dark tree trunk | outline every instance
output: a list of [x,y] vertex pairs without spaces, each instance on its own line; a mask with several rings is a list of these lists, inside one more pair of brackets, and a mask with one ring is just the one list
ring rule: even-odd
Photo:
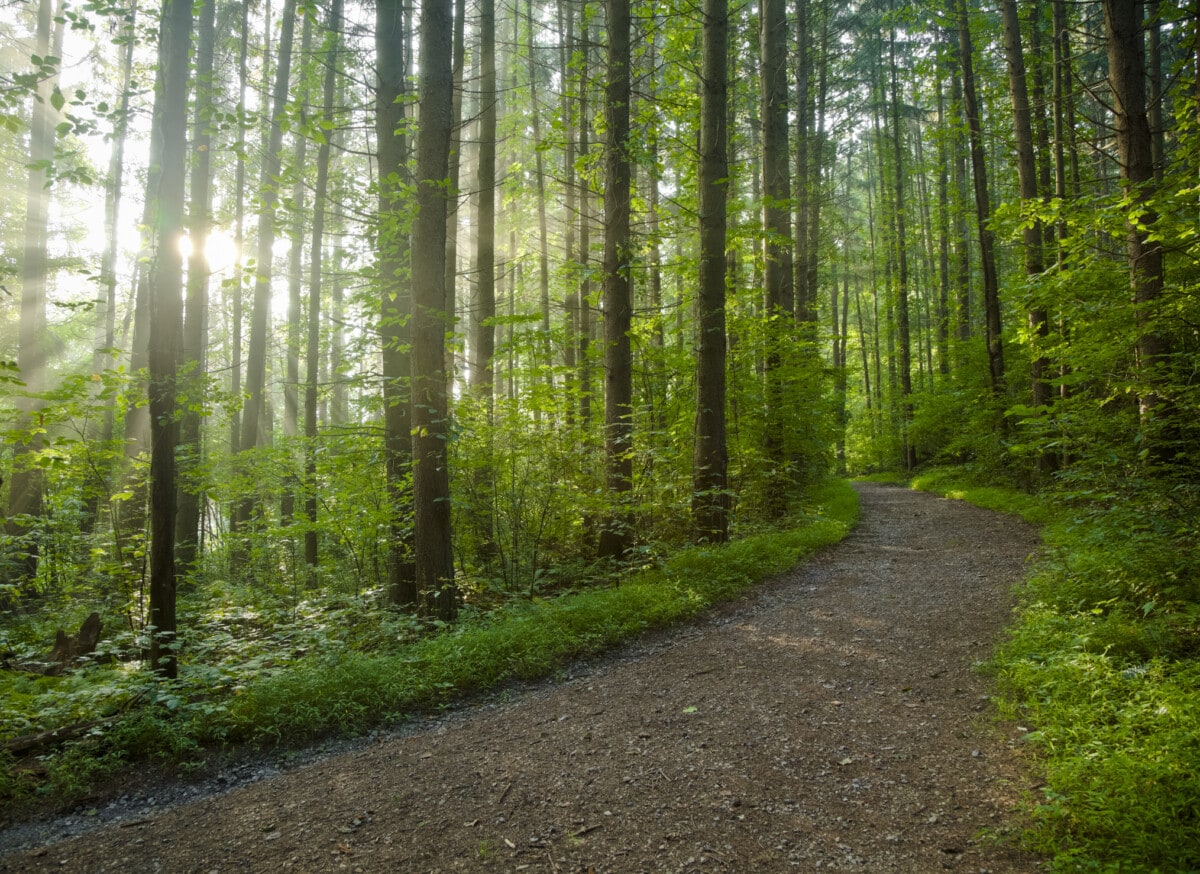
[[760,10],[762,162],[763,228],[767,236],[765,244],[764,311],[773,329],[768,332],[768,348],[764,363],[764,377],[767,402],[764,449],[767,463],[773,472],[766,486],[765,509],[770,518],[783,515],[786,504],[785,450],[783,442],[783,394],[781,362],[784,326],[793,320],[794,300],[792,240],[790,230],[791,192],[788,162],[786,0],[764,0]]
[[447,197],[443,181],[447,178],[451,131],[452,75],[452,20],[450,0],[422,0],[421,9],[419,108],[421,123],[417,140],[416,191],[418,213],[413,227],[412,287],[413,291],[412,341],[413,461],[416,581],[427,611],[445,621],[454,620],[457,610],[451,535],[451,506],[447,445],[450,430],[445,355],[445,257]]
[[184,230],[184,193],[189,61],[192,21],[192,0],[164,0],[152,137],[159,137],[163,162],[159,189],[147,193],[157,200],[159,219],[157,245],[150,283],[149,392],[151,443],[150,480],[150,634],[149,661],[154,671],[169,678],[177,673],[175,528],[176,518],[176,455],[179,431],[176,416],[176,385],[182,316],[181,307],[183,264],[178,241]]
[[406,110],[408,32],[403,0],[381,0],[376,5],[377,94],[376,113],[380,186],[378,249],[381,290],[381,333],[385,438],[385,471],[391,528],[388,552],[388,598],[397,605],[416,606],[419,602],[410,526],[405,518],[413,503],[408,481],[412,461],[413,417],[410,392],[412,327],[412,288],[407,275],[411,256],[403,191],[409,186]]
[[[271,287],[273,250],[276,233],[275,213],[279,198],[278,185],[283,134],[282,123],[286,108],[297,0],[286,0],[282,13],[278,58],[273,92],[271,118],[259,183],[260,208],[251,329],[246,364],[246,401],[243,411],[239,452],[245,452],[261,444],[266,407],[267,337],[271,303]],[[257,494],[242,499],[236,510],[236,522],[242,526],[249,522],[259,501]]]
[[180,412],[180,449],[178,460],[182,467],[176,524],[176,563],[181,574],[187,574],[194,568],[200,549],[204,490],[198,476],[202,450],[200,406],[204,398],[207,366],[206,359],[209,281],[211,269],[206,257],[206,246],[211,224],[211,114],[213,87],[213,61],[215,45],[215,2],[204,2],[199,11],[196,69],[196,93],[193,127],[191,182],[188,230],[191,247],[187,273],[186,306],[182,343],[183,388],[187,399]]
[[726,443],[725,305],[728,174],[727,120],[728,0],[705,0],[703,16],[699,190],[700,257],[697,317],[697,403],[693,468],[692,518],[694,537],[700,541],[724,542],[728,536],[729,499],[726,481],[728,458]]
[[495,319],[496,315],[495,270],[497,94],[495,47],[495,0],[481,0],[479,16],[480,51],[480,104],[477,173],[478,218],[476,225],[475,280],[470,339],[470,385],[472,393],[483,401],[490,419],[494,396]]
[[[304,535],[304,558],[311,585],[318,563],[318,532],[316,527],[318,506],[317,479],[318,399],[319,380],[321,303],[324,234],[326,219],[326,202],[329,186],[331,134],[326,134],[318,150],[312,233],[306,348],[305,413],[304,431],[305,435],[304,512],[307,525]],[[325,38],[327,43],[323,88],[322,125],[331,130],[334,122],[334,102],[342,20],[342,0],[331,0]]]
[[[454,30],[452,42],[452,69],[451,142],[448,163],[448,190],[453,195],[447,202],[446,260],[444,267],[444,278],[446,298],[445,309],[448,327],[452,331],[456,323],[458,259],[458,211],[461,200],[459,189],[463,139],[462,105],[463,101],[465,57],[465,0],[455,0],[454,11]],[[454,354],[455,344],[447,342],[445,352],[445,370],[448,380],[452,381],[455,370]]]
[[967,9],[964,0],[958,0],[960,57],[963,81],[963,109],[968,129],[973,175],[983,283],[986,339],[991,388],[995,395],[1004,394],[1005,378],[1001,334],[1001,324],[998,283],[994,251],[994,233],[990,226],[991,214],[980,112],[976,96],[973,57],[973,49]]
[[[1032,118],[1016,0],[1000,0],[1003,34],[1009,76],[1009,87],[1013,110],[1019,193],[1024,204],[1035,203],[1039,197],[1036,158],[1033,139]],[[1032,306],[1027,313],[1033,346],[1031,358],[1031,393],[1033,406],[1042,406],[1050,401],[1049,389],[1044,380],[1047,363],[1039,348],[1048,334],[1046,312],[1039,306]],[[1024,223],[1023,242],[1026,274],[1032,277],[1040,276],[1044,269],[1044,230],[1041,220]]]
[[[1141,4],[1132,0],[1103,0],[1103,10],[1121,180],[1127,197],[1133,202],[1137,217],[1128,224],[1126,246],[1138,335],[1136,343],[1136,361],[1141,381],[1139,404],[1144,426],[1158,429],[1162,424],[1155,419],[1169,418],[1169,406],[1161,396],[1162,370],[1169,359],[1170,343],[1158,324],[1158,303],[1164,287],[1163,244],[1153,236],[1158,217],[1152,202],[1156,191],[1153,138],[1147,115],[1146,92],[1146,73],[1140,12]],[[1164,435],[1157,433],[1152,436],[1160,440]]]
[[630,40],[631,17],[629,0],[606,0],[608,45],[605,108],[607,132],[606,155],[604,262],[605,414],[606,481],[611,506],[600,535],[599,555],[619,559],[632,543],[632,521],[628,504],[632,491],[632,356],[630,332],[632,317],[630,278],[630,219],[631,175],[629,149],[630,122],[631,64]]
[[901,398],[901,444],[905,469],[912,470],[916,465],[916,453],[908,434],[912,416],[911,346],[909,302],[909,269],[907,252],[906,211],[906,197],[903,129],[900,120],[900,94],[898,80],[899,74],[896,55],[896,33],[893,27],[889,40],[891,75],[891,102],[894,191],[894,212],[896,236],[897,275],[896,320],[899,349],[899,375]]
[[[26,395],[18,400],[19,428],[29,432],[29,437],[14,444],[7,525],[8,535],[22,539],[19,562],[21,578],[32,580],[37,574],[39,555],[36,527],[43,513],[43,480],[41,468],[32,463],[32,456],[41,446],[41,438],[35,436],[44,402],[38,395],[45,389],[45,369],[47,361],[46,314],[47,235],[49,208],[46,169],[54,155],[56,131],[52,118],[51,94],[57,86],[58,71],[39,82],[30,125],[30,159],[26,189],[27,196],[21,274],[21,289],[17,363]],[[62,56],[61,49],[51,49],[51,33],[55,16],[50,0],[40,0],[36,28],[36,44],[39,57]],[[60,45],[62,27],[60,23],[53,42]]]

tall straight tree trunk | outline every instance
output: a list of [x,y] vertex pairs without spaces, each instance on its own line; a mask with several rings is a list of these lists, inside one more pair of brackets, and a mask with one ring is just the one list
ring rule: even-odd
[[[536,201],[538,224],[538,254],[539,306],[541,318],[541,331],[538,347],[540,355],[539,365],[545,368],[545,381],[548,387],[553,388],[553,369],[551,336],[548,228],[546,202],[546,188],[544,162],[540,125],[541,110],[538,102],[537,69],[535,54],[532,0],[526,0],[526,15],[529,27],[527,51],[531,108],[531,121],[535,166]],[[534,411],[540,410],[540,404]]]
[[187,400],[180,413],[180,451],[178,455],[182,477],[179,489],[175,535],[177,547],[176,560],[179,571],[185,575],[194,568],[200,549],[204,493],[198,474],[201,457],[201,407],[205,394],[207,367],[206,359],[209,281],[211,269],[206,256],[206,247],[211,225],[211,121],[215,35],[215,4],[210,0],[201,6],[198,21],[198,48],[196,62],[196,94],[193,122],[192,163],[188,231],[190,250],[187,274],[186,305],[182,343],[183,386]]
[[443,181],[447,178],[451,131],[452,75],[452,25],[450,0],[421,0],[421,23],[419,97],[420,128],[418,133],[416,195],[418,211],[413,228],[412,280],[413,284],[412,353],[413,440],[416,581],[427,610],[445,621],[454,620],[457,610],[451,535],[451,501],[448,465],[449,414],[445,358],[445,253],[447,197]]
[[[445,309],[448,328],[452,331],[456,323],[458,259],[458,211],[461,201],[459,189],[461,161],[463,149],[463,132],[462,110],[464,85],[465,51],[465,0],[455,0],[454,11],[454,30],[452,42],[452,73],[451,142],[448,169],[448,191],[453,195],[447,204],[446,260],[444,267],[444,279],[446,295]],[[455,343],[447,343],[445,369],[449,380],[453,381],[455,368],[454,355]]]
[[566,376],[566,400],[565,416],[568,427],[575,425],[575,405],[579,389],[577,348],[579,332],[579,290],[575,280],[577,275],[576,232],[578,213],[575,164],[576,148],[576,122],[570,85],[573,81],[575,44],[575,3],[558,4],[559,27],[564,36],[560,48],[559,63],[564,79],[564,86],[561,90],[560,114],[563,120],[565,139],[563,155],[564,207],[564,259],[572,278],[564,295],[564,368]]
[[[1141,383],[1139,405],[1144,427],[1159,429],[1170,416],[1170,410],[1159,389],[1164,379],[1163,371],[1171,352],[1170,343],[1158,324],[1158,308],[1164,285],[1163,244],[1153,235],[1158,216],[1152,202],[1156,193],[1153,136],[1147,117],[1146,76],[1140,3],[1133,0],[1103,0],[1103,11],[1121,181],[1127,198],[1134,204],[1127,230],[1126,249],[1138,336],[1136,342],[1136,362]],[[1159,430],[1151,439],[1159,442],[1165,435]],[[1160,456],[1164,448],[1161,443],[1153,447]]]
[[693,467],[692,521],[694,537],[699,541],[724,542],[728,537],[729,499],[726,480],[728,457],[726,442],[726,329],[725,310],[727,206],[729,179],[726,111],[728,96],[728,0],[705,0],[703,15],[699,189],[700,255],[697,319],[697,403]]
[[[263,157],[259,187],[260,202],[257,255],[255,269],[254,295],[248,353],[246,361],[246,392],[248,396],[243,412],[240,451],[245,452],[259,445],[266,405],[267,338],[271,306],[271,293],[273,249],[276,235],[275,214],[279,198],[277,186],[280,173],[283,119],[286,109],[297,0],[286,0],[283,8],[269,132]],[[242,499],[236,509],[238,525],[249,523],[259,499],[254,495]]]
[[808,287],[809,199],[815,195],[810,190],[813,112],[811,94],[811,45],[809,21],[809,7],[812,0],[797,0],[795,8],[795,24],[797,49],[796,66],[796,110],[795,197],[794,293],[795,297],[795,316],[798,323],[810,323],[815,321],[816,289]]
[[950,372],[950,355],[949,348],[950,326],[950,208],[949,185],[950,174],[949,163],[950,159],[949,148],[950,142],[945,105],[943,68],[939,63],[937,85],[937,127],[939,132],[937,148],[937,214],[938,278],[937,327],[938,373],[946,377]]
[[891,74],[891,102],[894,190],[894,212],[896,236],[897,276],[896,321],[899,349],[899,375],[901,398],[901,444],[905,469],[912,470],[916,465],[916,453],[908,433],[912,418],[911,346],[909,308],[909,274],[906,220],[906,197],[903,129],[900,120],[900,99],[896,51],[896,31],[892,28],[889,41]]
[[[101,268],[101,284],[104,295],[97,317],[95,351],[93,357],[93,371],[99,375],[112,367],[114,350],[116,346],[117,268],[119,249],[119,233],[124,177],[124,158],[127,135],[134,48],[137,42],[134,38],[138,9],[135,3],[131,8],[125,27],[120,84],[120,94],[112,135],[112,143],[105,195],[105,247]],[[101,444],[106,445],[113,440],[115,428],[115,408],[110,404],[105,407],[100,438]],[[94,520],[97,514],[98,496],[91,499],[90,517]],[[107,465],[102,469],[103,485],[107,483],[109,470]]]
[[413,411],[411,402],[412,288],[408,274],[411,254],[404,194],[409,185],[406,109],[408,31],[403,0],[381,0],[376,5],[376,41],[377,69],[376,116],[380,189],[378,247],[381,299],[380,328],[382,352],[385,460],[385,476],[389,505],[390,533],[388,551],[388,596],[391,603],[407,606],[419,605],[411,527],[405,518],[413,500],[408,484],[413,452]]
[[[300,129],[296,132],[294,148],[294,175],[290,207],[291,219],[288,262],[288,299],[286,349],[286,372],[283,389],[283,433],[290,446],[299,435],[299,361],[303,319],[302,312],[303,255],[306,212],[306,172],[308,137],[306,133],[309,90],[306,84],[307,76],[300,76],[297,96]],[[294,515],[297,480],[290,468],[284,478],[280,509],[281,525],[290,525]],[[302,36],[299,56],[307,65],[312,55],[312,16],[305,13],[303,17]]]
[[[1000,6],[1011,99],[1013,110],[1019,193],[1024,205],[1034,204],[1039,198],[1036,158],[1033,140],[1032,118],[1016,0],[1000,0]],[[1036,408],[1050,401],[1049,388],[1045,381],[1047,361],[1040,347],[1048,335],[1047,316],[1043,307],[1034,304],[1028,311],[1028,322],[1032,344],[1030,370],[1032,403]],[[1031,278],[1039,276],[1044,271],[1044,229],[1041,219],[1023,223],[1023,245],[1026,274]]]
[[[243,299],[245,227],[246,145],[245,131],[246,95],[248,84],[249,3],[242,3],[238,56],[238,115],[239,121],[235,177],[235,248],[238,260],[235,267],[234,282],[229,286],[230,300],[230,382],[233,407],[230,413],[230,454],[236,454],[241,446],[242,341],[243,325]],[[236,521],[236,510],[231,515],[231,528]]]
[[[592,336],[591,297],[592,292],[590,263],[591,259],[591,222],[592,194],[590,183],[585,179],[579,189],[579,225],[580,267],[583,278],[579,285],[578,298],[578,360],[580,389],[579,412],[581,426],[587,434],[592,419],[592,366],[590,348]],[[585,15],[582,37],[582,58],[580,84],[579,154],[586,156],[590,149],[590,126],[588,92],[590,86],[588,76],[590,47],[592,43],[592,32]]]
[[1151,135],[1151,149],[1155,180],[1159,185],[1163,182],[1165,170],[1165,132],[1163,120],[1163,77],[1161,35],[1162,23],[1159,0],[1146,0],[1145,5],[1147,17],[1146,26],[1146,57],[1148,93],[1147,118]]
[[765,510],[771,519],[782,515],[786,504],[784,467],[782,359],[785,326],[794,320],[794,298],[792,244],[790,229],[791,193],[788,162],[786,0],[763,0],[760,12],[761,90],[763,227],[765,234],[764,312],[772,328],[768,333],[768,348],[764,365],[767,411],[764,447],[767,463],[772,469],[765,496]]
[[158,200],[159,219],[156,254],[150,275],[149,396],[151,440],[150,480],[150,633],[149,662],[155,672],[168,678],[177,674],[175,526],[176,520],[176,456],[179,431],[176,416],[176,386],[182,313],[183,262],[178,242],[184,231],[184,193],[189,61],[192,21],[192,0],[164,0],[152,135],[161,141],[162,164],[159,189],[147,193]]
[[1001,334],[1001,325],[998,283],[994,251],[994,233],[990,227],[991,213],[987,179],[980,110],[976,95],[973,62],[973,46],[965,0],[958,0],[960,58],[963,81],[963,110],[967,123],[972,165],[983,283],[986,339],[990,381],[993,394],[1000,395],[1005,391],[1005,378]]
[[828,94],[829,44],[829,17],[827,0],[821,0],[818,7],[821,35],[817,65],[817,86],[814,102],[815,123],[808,162],[809,168],[807,208],[807,234],[805,262],[804,266],[807,294],[810,302],[807,308],[809,321],[816,323],[820,252],[820,224],[822,201],[822,179],[825,171],[826,153],[825,140],[826,118],[826,105]]
[[608,45],[605,108],[607,132],[604,204],[605,220],[604,253],[605,426],[606,481],[611,507],[600,535],[599,555],[619,559],[629,548],[632,541],[630,510],[627,504],[632,492],[632,442],[633,438],[631,321],[630,240],[631,174],[629,148],[630,126],[631,60],[630,44],[631,16],[629,0],[606,0]]
[[[54,155],[56,133],[52,117],[52,94],[57,90],[58,70],[39,81],[30,124],[30,157],[26,189],[27,194],[21,275],[22,286],[18,332],[18,366],[26,395],[18,400],[19,428],[29,434],[14,445],[7,527],[9,536],[27,538],[22,545],[21,576],[29,581],[37,574],[39,555],[36,528],[43,513],[43,480],[40,468],[31,462],[42,441],[35,436],[44,402],[38,395],[46,389],[45,370],[47,362],[46,315],[47,233],[49,200],[47,169]],[[50,0],[39,0],[35,42],[39,57],[62,57],[61,49],[53,50],[51,33],[55,16]],[[61,46],[61,36],[56,35],[53,41]]]
[[326,43],[322,114],[322,127],[329,131],[321,142],[318,150],[312,231],[306,347],[305,412],[304,432],[305,436],[304,513],[307,524],[304,535],[304,558],[311,586],[318,562],[318,532],[316,527],[318,507],[317,473],[318,403],[323,252],[326,215],[326,202],[329,186],[332,129],[334,122],[334,102],[342,23],[342,0],[331,0],[325,37]]
[[495,270],[497,96],[495,0],[480,0],[479,24],[480,34],[480,116],[477,170],[478,213],[475,260],[475,292],[472,310],[470,345],[470,386],[473,394],[483,401],[490,421],[494,397],[495,318],[496,314]]

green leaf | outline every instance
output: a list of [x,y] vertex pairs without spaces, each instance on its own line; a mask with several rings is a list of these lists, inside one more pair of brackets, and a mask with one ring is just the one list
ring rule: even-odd
[[65,105],[65,98],[59,89],[56,87],[50,97],[50,102],[55,109],[61,111]]

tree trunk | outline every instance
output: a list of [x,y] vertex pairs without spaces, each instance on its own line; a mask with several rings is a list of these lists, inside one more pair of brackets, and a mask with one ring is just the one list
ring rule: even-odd
[[189,226],[190,253],[187,273],[186,306],[182,344],[183,387],[186,401],[180,412],[180,451],[178,455],[182,478],[179,488],[175,538],[177,546],[176,561],[181,575],[192,571],[199,554],[204,493],[199,474],[201,455],[201,407],[204,402],[207,366],[206,359],[209,281],[211,269],[206,256],[206,246],[211,224],[211,113],[213,89],[213,63],[215,44],[215,2],[204,2],[199,11],[196,68],[196,98],[194,107]]
[[632,521],[628,504],[632,491],[632,354],[630,334],[632,315],[629,260],[632,254],[630,247],[631,174],[629,148],[630,126],[631,62],[630,42],[631,17],[629,0],[606,0],[608,45],[605,108],[607,135],[605,150],[606,172],[604,199],[605,224],[604,247],[605,429],[606,480],[610,503],[609,513],[600,535],[599,555],[619,559],[632,544]]
[[452,76],[452,25],[450,0],[421,0],[419,110],[421,123],[418,136],[416,193],[418,212],[413,228],[412,279],[413,283],[412,366],[414,493],[416,581],[427,610],[445,621],[453,620],[457,612],[451,534],[451,502],[448,465],[449,416],[445,359],[445,255],[447,196],[443,182],[447,177],[451,130]]
[[[307,108],[310,98],[306,71],[299,76],[295,99],[298,104],[299,130],[295,133],[293,180],[290,208],[291,216],[287,279],[288,285],[287,331],[285,352],[286,372],[283,389],[283,431],[289,455],[299,434],[299,360],[303,318],[302,313],[303,253],[305,233],[307,145]],[[290,525],[294,516],[297,480],[289,464],[284,476],[280,507],[280,521],[283,526]],[[312,16],[304,13],[299,57],[305,65],[311,61]]]
[[[259,184],[260,207],[251,330],[246,365],[246,392],[248,396],[244,407],[239,451],[244,452],[260,445],[266,404],[267,337],[270,314],[273,249],[276,235],[275,214],[279,196],[277,189],[282,145],[282,121],[286,111],[296,8],[296,0],[285,0],[281,18],[281,27],[270,124]],[[237,523],[243,525],[249,522],[259,501],[257,494],[242,499],[237,508]]]
[[[1019,193],[1024,205],[1035,204],[1039,197],[1036,160],[1033,140],[1032,119],[1016,0],[1000,0],[1000,6],[1013,112]],[[1044,379],[1047,362],[1039,348],[1048,335],[1046,310],[1034,305],[1027,311],[1032,346],[1030,379],[1032,402],[1035,407],[1046,405],[1051,397]],[[1032,278],[1040,275],[1044,269],[1044,230],[1041,220],[1023,223],[1023,244],[1026,274]]]
[[990,381],[993,394],[1004,394],[1005,384],[998,283],[994,252],[994,234],[990,226],[991,216],[980,112],[976,96],[973,63],[973,48],[965,0],[958,0],[960,58],[963,80],[963,109],[967,123],[974,180],[975,199],[984,290],[985,327]]
[[916,454],[908,433],[912,418],[911,346],[909,308],[909,269],[907,253],[905,165],[904,160],[904,141],[900,118],[900,98],[896,52],[896,33],[894,27],[890,33],[891,99],[894,193],[895,200],[893,204],[896,234],[897,275],[896,320],[899,348],[899,375],[901,398],[901,444],[905,468],[911,471],[916,465]]
[[159,188],[147,193],[157,199],[159,220],[156,253],[151,272],[151,301],[149,351],[149,397],[151,438],[150,487],[150,637],[149,660],[154,672],[169,678],[177,673],[175,532],[176,514],[176,456],[179,431],[176,419],[176,385],[181,323],[182,257],[178,243],[184,230],[184,193],[189,60],[192,20],[192,0],[164,0],[152,135],[161,141],[162,166]]
[[541,318],[541,331],[539,344],[540,360],[537,364],[545,369],[545,381],[548,388],[553,391],[553,367],[551,337],[548,228],[547,222],[545,173],[540,124],[541,111],[538,100],[537,79],[537,65],[535,59],[534,32],[535,24],[533,19],[532,0],[526,0],[526,15],[529,26],[527,51],[531,108],[531,123],[534,153],[539,247],[538,251],[539,303]]
[[[98,303],[92,371],[99,376],[113,368],[116,344],[117,274],[120,216],[123,190],[125,154],[129,113],[137,7],[135,3],[125,24],[117,113],[113,124],[112,145],[105,190],[105,249],[102,257],[100,281],[103,296]],[[88,497],[88,526],[94,525],[99,512],[99,501],[107,494],[112,465],[110,461],[99,466],[96,493]],[[115,407],[106,403],[99,437],[100,443],[107,448],[115,435]]]
[[327,130],[318,150],[312,231],[306,350],[305,413],[304,431],[305,435],[304,512],[307,525],[304,535],[304,558],[308,573],[309,584],[313,585],[318,559],[318,534],[316,526],[318,505],[317,480],[318,403],[323,252],[326,212],[326,199],[328,194],[332,129],[334,121],[334,102],[342,20],[342,0],[331,0],[325,37],[327,45],[323,86],[322,127]]
[[[230,393],[233,400],[230,415],[230,453],[235,456],[241,447],[241,425],[243,298],[245,226],[246,152],[245,130],[246,94],[248,83],[249,3],[243,3],[239,40],[239,60],[238,73],[239,93],[237,109],[239,120],[235,178],[235,249],[238,254],[233,283],[229,286],[230,302]],[[231,529],[236,522],[236,511],[231,516]]]
[[[462,106],[463,102],[465,57],[465,0],[455,0],[454,11],[454,31],[452,41],[452,72],[451,141],[448,168],[448,190],[452,195],[447,204],[446,260],[444,267],[444,279],[446,296],[445,309],[448,328],[452,331],[456,325],[458,261],[458,212],[461,201],[459,188],[463,140]],[[454,357],[455,343],[445,343],[445,370],[448,381],[453,382],[455,367]]]
[[[1170,415],[1169,404],[1162,398],[1160,387],[1164,379],[1163,369],[1169,360],[1170,344],[1158,325],[1158,308],[1164,285],[1163,244],[1153,236],[1158,217],[1152,202],[1156,192],[1153,139],[1147,116],[1146,93],[1146,74],[1139,3],[1132,0],[1104,0],[1103,9],[1121,181],[1127,198],[1133,203],[1126,241],[1127,257],[1138,335],[1136,343],[1136,362],[1141,383],[1139,405],[1144,427],[1158,430]],[[1152,435],[1152,440],[1160,440],[1165,436],[1160,431]],[[1159,443],[1154,450],[1161,454],[1163,447]]]
[[[52,117],[52,95],[57,89],[58,69],[39,82],[30,125],[30,161],[27,177],[27,194],[21,277],[21,289],[17,363],[24,386],[24,395],[18,399],[18,428],[28,435],[14,444],[7,526],[9,536],[25,539],[21,545],[20,576],[29,581],[36,576],[39,558],[38,527],[43,511],[43,479],[41,469],[33,463],[33,455],[42,446],[42,439],[36,435],[41,426],[40,414],[45,402],[38,396],[46,389],[45,370],[47,362],[46,314],[47,234],[49,207],[47,169],[54,155],[56,132]],[[62,52],[51,48],[51,31],[56,14],[51,7],[52,0],[39,0],[36,33],[37,54],[40,58],[61,57]],[[60,45],[62,24],[58,24],[53,42]]]
[[497,92],[495,48],[495,0],[480,0],[480,117],[477,170],[478,221],[476,229],[475,280],[470,342],[470,385],[472,393],[483,401],[490,422],[494,398],[495,319],[496,315],[495,270]]
[[794,294],[790,224],[791,196],[788,161],[786,0],[763,0],[760,13],[762,161],[763,226],[765,234],[764,312],[772,328],[768,333],[768,348],[764,363],[764,376],[767,404],[764,449],[770,472],[765,495],[765,510],[770,519],[782,516],[786,503],[785,451],[783,441],[783,390],[781,369],[785,326],[793,320]]
[[728,459],[726,440],[725,310],[727,203],[729,181],[726,115],[728,90],[728,0],[705,0],[703,18],[699,192],[700,256],[697,316],[697,402],[693,470],[692,520],[694,536],[698,541],[724,542],[728,537],[729,498],[726,481]]
[[409,186],[406,110],[408,33],[403,0],[381,0],[376,5],[376,36],[377,70],[376,115],[380,188],[378,247],[381,299],[382,390],[384,407],[385,476],[389,505],[390,533],[388,551],[388,598],[393,604],[415,606],[419,603],[411,528],[405,518],[413,500],[408,483],[413,447],[413,413],[411,402],[412,287],[407,277],[411,255],[404,192]]

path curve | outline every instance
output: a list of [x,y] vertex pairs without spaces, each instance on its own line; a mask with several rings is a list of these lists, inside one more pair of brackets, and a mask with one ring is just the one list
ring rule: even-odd
[[637,643],[554,682],[432,721],[420,728],[225,794],[134,818],[67,841],[0,858],[0,871],[165,872],[292,871],[424,872],[474,870],[550,872],[1035,871],[1037,861],[985,835],[1004,828],[1025,778],[1012,740],[996,727],[988,703],[989,681],[973,671],[1011,615],[1011,590],[1038,541],[1034,531],[1017,520],[899,487],[863,484],[861,524],[844,542],[689,627]]

